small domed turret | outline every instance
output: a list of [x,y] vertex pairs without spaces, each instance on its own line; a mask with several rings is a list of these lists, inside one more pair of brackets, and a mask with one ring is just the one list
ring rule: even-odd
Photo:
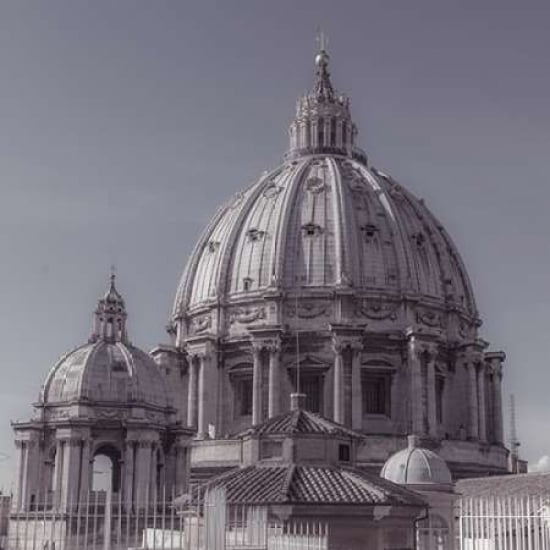
[[428,449],[420,447],[417,436],[411,435],[408,439],[409,444],[407,448],[396,453],[389,458],[384,465],[381,472],[381,477],[397,484],[422,486],[433,485],[434,487],[447,488],[452,486],[452,479],[450,471],[444,459],[434,452]]

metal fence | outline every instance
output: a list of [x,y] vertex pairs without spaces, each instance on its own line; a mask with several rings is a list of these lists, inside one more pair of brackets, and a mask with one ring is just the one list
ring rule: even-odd
[[546,496],[527,496],[476,498],[459,499],[457,506],[457,549],[462,550],[550,550],[550,495]]
[[63,506],[52,506],[53,499],[35,503],[26,510],[10,510],[6,532],[0,535],[0,550],[116,550],[140,548],[145,549],[181,550],[326,550],[328,546],[328,530],[324,524],[312,523],[281,522],[269,517],[266,508],[247,506],[226,506],[223,493],[205,494],[201,500],[192,501],[181,499],[160,499],[152,502],[144,501],[128,507],[119,495],[103,492],[92,492],[83,502],[67,503]]

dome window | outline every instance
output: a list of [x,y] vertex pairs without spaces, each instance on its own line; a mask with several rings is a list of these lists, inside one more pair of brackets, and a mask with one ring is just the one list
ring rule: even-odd
[[377,231],[378,231],[378,227],[376,225],[371,223],[368,223],[364,225],[360,227],[360,228],[364,235],[367,240],[373,238]]
[[305,235],[305,236],[312,237],[320,235],[322,232],[322,228],[317,224],[311,223],[307,223],[302,226],[302,229]]
[[420,247],[424,245],[426,239],[423,233],[419,232],[412,235],[413,240],[417,243],[415,244]]
[[265,231],[259,230],[255,228],[251,228],[246,232],[248,239],[252,242],[258,241],[265,235]]
[[214,253],[219,247],[220,244],[219,241],[214,241],[212,240],[208,242],[208,250],[210,253]]
[[243,289],[244,291],[248,291],[252,288],[251,287],[253,281],[251,278],[247,277],[246,276],[243,280]]

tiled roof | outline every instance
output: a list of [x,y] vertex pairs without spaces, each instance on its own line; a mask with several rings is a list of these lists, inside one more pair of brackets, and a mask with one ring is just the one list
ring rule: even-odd
[[264,465],[260,464],[236,469],[209,480],[208,487],[218,487],[223,486],[226,490],[227,502],[234,504],[339,504],[364,505],[394,505],[423,506],[424,502],[418,495],[397,485],[370,474],[354,469],[345,469],[328,466],[315,466],[290,464]]
[[459,480],[456,484],[455,488],[456,492],[466,497],[526,496],[546,496],[550,495],[550,472],[545,473],[533,473],[475,478]]
[[319,415],[300,408],[300,409],[293,410],[274,417],[262,423],[252,427],[234,436],[235,438],[247,435],[272,435],[313,434],[338,435],[348,437],[363,438],[361,434],[333,421],[327,419]]

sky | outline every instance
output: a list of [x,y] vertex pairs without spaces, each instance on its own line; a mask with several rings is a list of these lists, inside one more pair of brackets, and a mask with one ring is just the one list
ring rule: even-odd
[[515,394],[521,456],[550,470],[549,402],[550,233],[548,164],[550,155],[549,1],[333,0],[222,1],[130,0],[1,0],[0,5],[0,451],[0,487],[9,488],[14,473],[11,420],[28,418],[44,377],[60,355],[89,338],[92,311],[107,282],[111,263],[116,265],[118,287],[126,299],[131,340],[145,350],[167,340],[164,330],[183,266],[202,229],[222,202],[279,162],[287,147],[287,130],[298,97],[312,85],[316,31],[321,26],[328,35],[334,86],[351,96],[353,117],[359,128],[359,141],[372,163],[422,198],[450,232],[469,270],[483,323],[481,336],[506,353],[504,395]]

